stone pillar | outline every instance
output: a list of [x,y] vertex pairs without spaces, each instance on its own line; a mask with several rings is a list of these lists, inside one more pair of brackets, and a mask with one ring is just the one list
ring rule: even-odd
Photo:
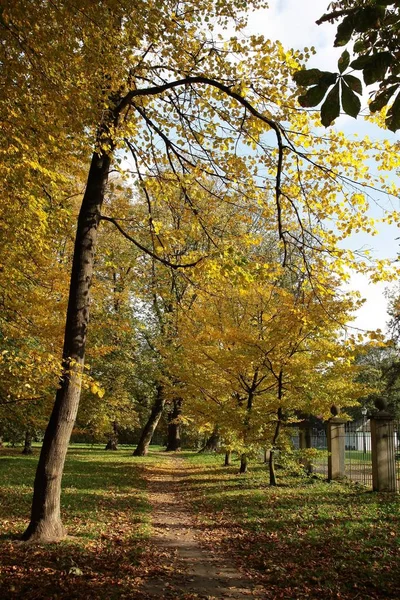
[[394,420],[391,414],[385,410],[381,410],[370,418],[371,436],[372,467],[373,483],[373,490],[381,492],[397,492],[397,487],[396,467],[395,454],[395,437]]
[[327,426],[328,461],[328,481],[339,480],[345,477],[345,424],[347,421],[339,417],[333,417],[328,421]]

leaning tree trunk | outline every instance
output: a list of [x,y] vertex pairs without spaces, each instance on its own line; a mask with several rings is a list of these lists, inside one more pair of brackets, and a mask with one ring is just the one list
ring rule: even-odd
[[205,445],[199,450],[199,453],[210,451],[208,452],[216,452],[218,449],[220,441],[220,436],[218,432],[218,428],[216,427],[212,433],[206,441]]
[[180,417],[182,410],[182,400],[179,398],[173,400],[173,408],[169,415],[168,430],[168,437],[166,451],[176,451],[180,450],[181,446],[180,433]]
[[241,453],[241,460],[239,473],[246,473],[248,468],[248,461],[247,456],[244,452],[242,455]]
[[56,541],[62,538],[65,534],[60,515],[61,480],[69,441],[76,417],[80,396],[82,375],[84,364],[86,337],[89,318],[89,293],[92,277],[94,256],[100,213],[106,186],[110,164],[110,155],[93,153],[86,188],[78,220],[70,284],[63,352],[63,372],[50,419],[45,433],[34,484],[34,491],[30,524],[23,535],[23,540],[48,541]]
[[231,454],[232,454],[230,450],[229,450],[225,452],[225,455],[224,466],[230,466],[231,464]]
[[135,456],[146,456],[154,433],[156,429],[164,409],[165,403],[164,389],[162,385],[157,385],[157,395],[149,418],[143,430],[138,444],[133,454]]
[[277,481],[275,469],[275,460],[276,444],[279,437],[281,427],[282,419],[282,408],[278,408],[277,415],[278,419],[276,425],[272,445],[269,456],[269,470],[270,486],[277,486]]
[[116,420],[114,420],[113,423],[113,428],[108,441],[106,445],[105,450],[109,450],[116,451],[118,450],[118,424]]
[[22,454],[27,455],[33,454],[32,453],[32,434],[30,430],[26,430],[25,435],[24,443],[24,447],[22,453]]

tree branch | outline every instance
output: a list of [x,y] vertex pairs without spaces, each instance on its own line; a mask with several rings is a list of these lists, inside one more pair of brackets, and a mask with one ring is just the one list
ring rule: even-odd
[[137,247],[145,253],[163,264],[173,269],[186,268],[194,267],[206,258],[206,256],[202,256],[197,260],[193,262],[189,263],[173,263],[166,259],[159,256],[144,246],[136,240],[126,232],[124,230],[114,218],[102,215],[100,219],[111,223],[117,228],[124,237],[130,241]]

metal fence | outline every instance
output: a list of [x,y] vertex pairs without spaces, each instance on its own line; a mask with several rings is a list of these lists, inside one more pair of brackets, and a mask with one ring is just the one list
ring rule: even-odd
[[357,482],[369,488],[372,488],[372,463],[371,440],[371,434],[368,420],[361,423],[355,422],[349,422],[345,424],[345,476],[352,481]]
[[397,490],[400,491],[400,422],[396,421],[394,424],[393,433],[395,449],[395,454],[396,474]]
[[[346,423],[344,429],[345,469],[345,476],[350,480],[358,483],[370,489],[373,488],[371,435],[370,422],[366,418],[360,421]],[[328,476],[328,450],[327,437],[325,428],[312,427],[309,432],[309,439],[312,448],[319,451],[311,459],[313,472]],[[387,439],[388,448],[392,449],[388,453],[389,462],[395,460],[395,469],[389,465],[389,472],[395,474],[397,491],[400,491],[400,422],[394,421],[389,428]],[[299,449],[299,429],[294,427],[292,438],[294,448]]]
[[[327,437],[325,428],[312,427],[310,430],[310,444],[312,449],[318,450],[318,452],[311,457],[310,461],[312,465],[312,472],[324,475],[326,478],[328,475],[328,458]],[[292,439],[293,447],[298,450],[300,447],[300,439],[299,430],[297,427],[293,429]]]

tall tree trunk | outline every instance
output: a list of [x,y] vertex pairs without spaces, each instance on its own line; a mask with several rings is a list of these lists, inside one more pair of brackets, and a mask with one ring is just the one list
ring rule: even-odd
[[48,541],[56,541],[62,538],[65,534],[60,515],[61,480],[69,441],[76,417],[79,403],[84,362],[87,330],[89,318],[89,293],[92,277],[95,248],[101,208],[104,196],[110,164],[110,156],[93,153],[86,188],[78,220],[70,285],[63,352],[63,372],[50,419],[45,434],[36,473],[30,525],[23,535],[23,540]]
[[110,450],[114,451],[118,450],[118,424],[116,420],[114,420],[113,423],[113,428],[106,446],[104,450]]
[[157,387],[157,395],[149,418],[143,430],[138,444],[133,454],[135,456],[146,456],[148,452],[148,449],[155,431],[164,409],[165,403],[164,388],[160,383]]
[[180,430],[180,420],[179,420],[182,410],[182,400],[179,398],[175,398],[173,402],[173,408],[169,415],[168,430],[168,435],[167,446],[166,451],[177,451],[181,449]]
[[241,460],[239,473],[247,473],[248,463],[247,455],[244,453],[242,453],[241,456]]
[[22,453],[22,454],[27,455],[33,454],[32,453],[32,434],[30,430],[26,430],[25,435],[24,443],[24,447]]
[[229,450],[225,452],[225,457],[224,466],[230,466],[231,464],[231,454],[232,454],[230,450]]

